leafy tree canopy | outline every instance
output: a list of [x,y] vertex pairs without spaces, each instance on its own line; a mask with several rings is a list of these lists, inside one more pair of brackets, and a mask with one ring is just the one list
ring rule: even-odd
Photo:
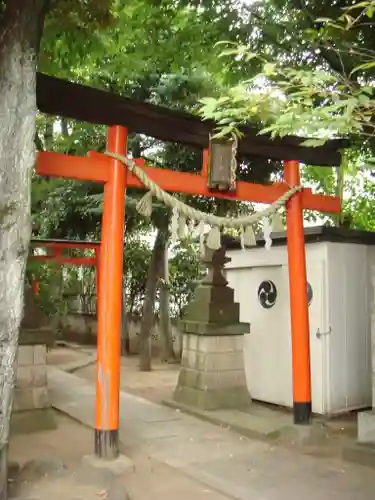
[[[329,192],[340,193],[344,201],[343,217],[354,227],[373,228],[370,203],[374,192],[372,178],[373,158],[375,154],[374,128],[375,100],[373,77],[375,66],[375,53],[373,49],[374,26],[373,17],[375,2],[371,0],[360,2],[336,1],[329,4],[315,1],[288,0],[284,2],[277,0],[267,0],[247,6],[252,16],[250,43],[242,44],[229,42],[223,47],[222,56],[233,61],[240,61],[249,68],[249,77],[243,79],[240,84],[222,89],[221,95],[202,99],[201,115],[216,119],[220,124],[220,134],[225,135],[238,132],[238,126],[252,121],[258,124],[262,133],[270,133],[272,137],[294,134],[311,138],[304,144],[311,146],[322,144],[330,137],[350,137],[352,148],[345,154],[341,169],[336,171],[306,168],[303,176],[319,189],[323,187]],[[363,170],[368,165],[371,171]],[[355,211],[361,209],[361,216]]]

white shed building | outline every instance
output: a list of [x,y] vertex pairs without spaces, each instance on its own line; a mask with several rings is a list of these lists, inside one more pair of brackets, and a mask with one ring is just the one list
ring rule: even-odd
[[[325,227],[314,227],[305,230],[307,272],[309,304],[312,395],[312,411],[319,414],[332,414],[371,406],[371,312],[373,297],[371,273],[375,273],[375,233]],[[244,357],[248,387],[252,399],[289,407],[293,407],[291,338],[288,263],[285,233],[274,234],[272,248],[268,251],[264,249],[264,242],[259,241],[257,247],[243,250],[237,240],[226,238],[227,256],[233,260],[226,266],[226,273],[229,284],[235,291],[235,300],[240,303],[240,320],[251,324],[251,333],[245,337]]]

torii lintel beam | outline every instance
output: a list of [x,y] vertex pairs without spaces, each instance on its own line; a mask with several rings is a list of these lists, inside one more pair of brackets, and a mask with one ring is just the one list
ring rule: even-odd
[[[142,168],[152,181],[165,191],[182,193],[190,195],[197,195],[230,199],[239,201],[270,204],[274,202],[289,190],[289,186],[284,182],[271,185],[264,185],[240,181],[237,182],[237,190],[233,193],[212,192],[207,188],[207,178],[203,175],[174,171],[146,166],[142,159],[135,159],[135,163]],[[93,181],[103,183],[108,181],[109,172],[113,159],[101,153],[92,152],[86,157],[67,155],[50,152],[42,152],[38,154],[36,166],[36,174],[45,176],[62,177],[78,180]],[[304,188],[301,196],[302,208],[328,213],[339,213],[341,209],[341,203],[339,197],[314,194],[310,188]],[[144,187],[135,175],[129,172],[127,179],[127,186],[141,189]]]

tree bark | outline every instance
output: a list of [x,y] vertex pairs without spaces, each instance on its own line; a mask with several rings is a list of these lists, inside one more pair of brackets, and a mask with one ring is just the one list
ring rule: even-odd
[[122,317],[121,340],[121,356],[130,355],[130,346],[129,331],[127,319],[127,302],[125,282],[126,277],[124,273],[123,277],[122,300]]
[[160,335],[161,360],[165,362],[174,362],[176,358],[173,348],[173,344],[172,331],[170,317],[170,300],[168,258],[168,240],[167,237],[164,241],[163,255],[163,263],[161,275],[161,279],[159,280],[160,300],[160,308],[159,312],[160,322],[160,329],[159,327]]
[[149,266],[146,287],[146,294],[143,305],[141,329],[140,334],[140,371],[151,371],[151,346],[150,341],[151,333],[154,321],[154,314],[157,286],[158,278],[159,278],[163,261],[165,241],[168,233],[164,228],[158,228],[153,250]]
[[7,459],[10,419],[13,402],[13,394],[17,365],[18,341],[19,328],[23,313],[23,301],[25,270],[31,229],[30,202],[31,173],[35,158],[34,144],[36,105],[36,61],[47,3],[47,0],[7,0],[0,15],[0,378],[0,500],[7,499]]

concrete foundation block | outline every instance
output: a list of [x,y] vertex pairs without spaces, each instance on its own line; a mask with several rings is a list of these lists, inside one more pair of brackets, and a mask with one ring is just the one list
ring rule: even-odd
[[375,445],[375,410],[370,411],[358,412],[358,439],[359,443],[367,443],[371,444],[371,443]]
[[183,338],[186,338],[186,348],[190,350],[197,351],[204,353],[221,354],[219,353],[238,352],[242,352],[243,344],[243,336],[202,336],[191,334],[185,334]]
[[30,410],[34,408],[33,389],[34,388],[30,388],[28,389],[16,389],[14,392],[14,410],[17,411]]
[[32,370],[33,374],[33,381],[34,387],[47,387],[47,366],[45,365],[35,365]]
[[208,370],[222,371],[243,369],[243,352],[226,352],[224,353],[207,353],[203,359],[201,358],[203,367]]
[[78,483],[93,486],[103,491],[104,497],[109,500],[129,500],[129,497],[124,487],[125,482],[123,476],[134,472],[134,463],[127,457],[120,455],[116,460],[109,460],[101,459],[93,455],[85,455],[82,460],[82,465],[75,470],[75,478]]
[[216,338],[216,347],[218,352],[243,352],[244,336],[240,335],[234,336],[220,336]]
[[46,345],[36,345],[33,347],[34,351],[33,364],[36,365],[46,365],[47,363],[47,352]]
[[34,387],[33,390],[33,406],[35,409],[39,409],[48,407],[49,405],[48,395],[48,391],[47,387]]
[[182,365],[184,367],[207,371],[215,371],[234,370],[243,369],[244,362],[243,361],[243,355],[242,351],[235,352],[231,351],[221,353],[213,352],[206,352],[187,350],[183,352]]
[[14,402],[11,423],[12,432],[21,433],[52,429],[56,427],[54,416],[49,402],[46,357],[46,353],[47,349],[45,344],[20,344],[19,349],[18,367],[17,372],[14,396]]
[[183,351],[181,362],[181,366],[195,368],[196,362],[197,351],[196,350],[192,350],[185,348]]
[[34,378],[32,366],[28,365],[23,365],[18,367],[17,374],[16,385],[16,389],[32,389],[34,382]]
[[183,343],[184,347],[180,372],[177,386],[174,392],[173,399],[178,403],[208,411],[222,409],[246,409],[251,403],[251,398],[248,392],[243,357],[243,336],[231,335],[213,335],[207,336],[197,335],[184,332],[183,337]]
[[187,406],[196,407],[204,411],[212,411],[222,409],[242,409],[244,410],[250,406],[251,402],[251,398],[246,386],[232,387],[227,389],[207,390],[201,390],[193,387],[189,387],[178,384],[174,392],[173,397],[174,401]]
[[356,443],[352,443],[346,446],[343,450],[343,458],[348,461],[375,468],[375,410],[359,412],[358,415],[358,425],[357,436],[358,440]]
[[184,334],[183,335],[183,351],[188,350],[195,351],[198,349],[198,345],[199,337],[196,335],[190,334],[192,335]]
[[108,475],[111,477],[116,476],[120,476],[128,472],[134,472],[135,468],[132,460],[124,455],[120,455],[117,459],[109,460],[99,458],[95,455],[85,455],[82,460],[83,467],[87,470],[95,471],[100,474]]
[[25,345],[21,345],[20,347],[19,345],[18,360],[18,367],[34,365],[33,364],[34,360],[34,353],[33,346]]
[[194,387],[201,390],[214,390],[223,389],[242,386],[246,386],[246,376],[243,370],[213,371],[202,371],[186,368],[182,368],[179,377],[179,384],[189,387]]

